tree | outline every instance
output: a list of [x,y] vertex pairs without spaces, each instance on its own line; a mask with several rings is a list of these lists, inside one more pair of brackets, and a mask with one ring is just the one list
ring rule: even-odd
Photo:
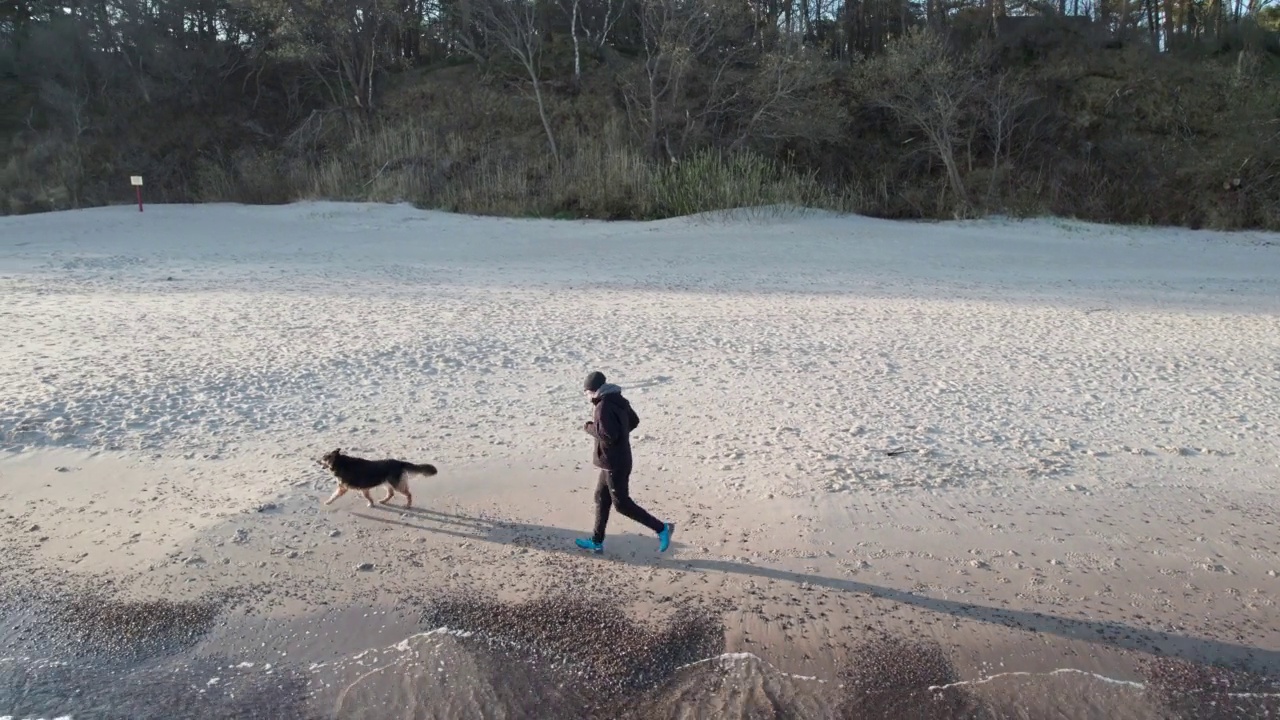
[[1018,132],[1035,121],[1027,116],[1027,109],[1039,99],[1030,89],[1021,77],[1009,71],[1002,71],[989,79],[983,91],[982,101],[988,136],[991,144],[993,170],[998,171],[1009,162],[1013,152],[1013,141]]
[[559,160],[557,144],[543,97],[541,74],[542,37],[538,25],[537,5],[535,0],[490,0],[485,6],[482,15],[482,30],[488,43],[500,46],[523,67],[529,78],[540,119],[546,134],[550,153],[553,159]]
[[377,106],[376,79],[387,62],[386,46],[394,37],[395,20],[391,0],[285,0],[287,7],[284,42],[298,48],[318,79],[327,89],[335,105],[342,109],[356,109],[366,116],[371,115]]
[[581,40],[585,40],[590,49],[597,51],[604,47],[614,26],[622,16],[626,8],[624,0],[565,0],[568,6],[565,10],[570,17],[570,33],[573,45],[574,63],[574,83],[581,82]]
[[940,35],[930,30],[913,30],[905,36],[890,43],[885,54],[864,63],[862,78],[872,102],[890,111],[902,121],[924,135],[933,154],[944,165],[949,187],[955,196],[960,210],[967,211],[970,205],[956,156],[956,149],[962,133],[962,123],[981,87],[972,57],[954,57]]
[[1272,4],[1262,8],[1257,15],[1257,19],[1260,26],[1272,32],[1280,32],[1280,5]]
[[756,69],[748,81],[740,84],[745,101],[740,109],[747,120],[740,125],[738,136],[731,147],[740,148],[750,140],[833,139],[840,133],[839,113],[827,99],[821,96],[820,87],[830,79],[830,64],[813,59],[812,52],[799,48],[791,52],[773,51],[765,54],[758,60]]
[[[623,81],[622,89],[633,123],[643,127],[643,136],[651,153],[656,156],[665,153],[669,159],[674,159],[669,137],[668,118],[684,120],[687,135],[695,119],[688,109],[682,114],[676,110],[682,99],[683,84],[688,80],[699,60],[712,53],[718,35],[725,25],[728,13],[714,0],[703,3],[696,0],[641,0],[639,14],[642,51],[638,76]],[[722,54],[718,65],[710,74],[708,95],[714,97],[731,63],[732,48]]]

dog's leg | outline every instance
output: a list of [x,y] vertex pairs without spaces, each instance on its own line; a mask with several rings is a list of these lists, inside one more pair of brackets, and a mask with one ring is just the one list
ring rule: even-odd
[[395,489],[394,484],[388,483],[387,488],[387,492],[384,498],[379,502],[382,504],[388,504],[395,494]]
[[[408,476],[408,472],[402,472],[397,481],[388,486],[406,497],[406,503],[405,507],[411,507],[412,503],[412,495],[409,489]],[[383,502],[389,502],[395,492],[389,490],[387,497]]]
[[374,505],[374,501],[368,489],[365,489],[361,491],[363,495],[367,502],[368,507],[372,508]]
[[323,504],[328,505],[332,503],[347,492],[348,488],[344,485],[340,484],[334,492]]

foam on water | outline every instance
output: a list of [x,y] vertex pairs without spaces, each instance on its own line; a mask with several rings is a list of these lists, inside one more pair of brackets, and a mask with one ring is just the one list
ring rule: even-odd
[[[1069,667],[1040,672],[1010,671],[942,685],[928,686],[930,691],[939,692],[955,688],[978,686],[1014,678],[1047,678],[1064,675],[1076,675],[1100,682],[1137,691],[1147,690],[1147,684],[1140,682],[1115,678],[1101,674]],[[700,666],[710,665],[723,666],[738,663],[755,663],[780,676],[795,680],[825,684],[833,683],[831,679],[785,672],[772,663],[751,652],[732,652],[704,658],[678,667],[677,672]],[[341,665],[349,663],[363,664],[363,659],[371,653],[392,651],[417,654],[411,644],[416,639],[438,636],[451,636],[461,638],[470,638],[476,636],[474,632],[457,630],[446,627],[439,628],[412,635],[379,651],[373,649],[362,651],[343,661],[339,661],[333,665]],[[1280,698],[1280,693],[1225,693],[1226,697],[1241,699]],[[361,675],[350,687],[372,675],[393,666],[403,658],[399,658]],[[313,671],[328,665],[319,664],[312,667]]]
[[[1084,676],[1105,683],[1132,688],[1136,690],[1147,690],[1147,684],[1141,682],[1122,680],[1091,672],[1072,668],[1059,668],[1050,671],[1035,673],[1019,671],[1004,672],[971,680],[959,681],[943,685],[930,686],[929,691],[940,691],[959,687],[983,685],[1002,679],[1017,677],[1035,678],[1040,677],[1049,677],[1066,674],[1074,674]],[[1224,693],[1225,697],[1240,699],[1280,698],[1280,693]]]
[[813,681],[819,683],[825,683],[829,681],[813,676],[807,676],[783,672],[774,665],[752,653],[746,652],[739,652],[735,653],[726,653],[692,662],[678,667],[677,671],[683,670],[697,666],[709,664],[723,665],[737,662],[750,661],[758,663],[782,676],[798,680]]
[[[1077,675],[1108,684],[1144,691],[1148,686],[1141,682],[1119,679],[1096,673],[1075,668],[1065,667],[1041,672],[1010,671],[942,685],[929,686],[928,690],[936,692],[954,688],[983,685],[1009,678],[1045,678],[1063,675]],[[825,684],[832,680],[811,676],[784,672],[775,665],[753,653],[747,652],[732,652],[701,659],[678,667],[677,671],[704,665],[726,665],[742,662],[756,662],[781,676],[796,680],[809,681]],[[411,652],[410,644],[414,639],[443,635],[465,638],[474,637],[474,632],[455,630],[444,626],[410,636],[384,649]],[[1246,699],[1280,697],[1280,693],[1226,693],[1227,697]],[[349,658],[347,662],[358,661],[374,650],[365,650]]]
[[1096,673],[1070,668],[1060,668],[1049,671],[1036,673],[1018,671],[1004,672],[971,680],[959,681],[943,685],[935,685],[927,688],[931,691],[940,691],[960,687],[983,685],[1002,679],[1016,677],[1050,677],[1063,674],[1076,674],[1084,676],[1106,683],[1133,688],[1139,690],[1145,689],[1146,685],[1142,683],[1116,679]]

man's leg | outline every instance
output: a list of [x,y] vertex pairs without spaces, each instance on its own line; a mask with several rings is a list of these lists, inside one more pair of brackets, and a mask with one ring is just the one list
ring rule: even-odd
[[595,495],[596,510],[594,531],[592,539],[595,544],[602,544],[604,540],[608,521],[613,500],[609,484],[609,471],[601,469]]
[[[634,502],[629,495],[629,469],[624,472],[616,472],[603,471],[601,478],[602,482],[607,482],[608,490],[612,497],[612,505],[623,515],[647,527],[655,533],[662,533],[667,525],[657,519]],[[597,525],[597,539],[603,539],[603,526]]]

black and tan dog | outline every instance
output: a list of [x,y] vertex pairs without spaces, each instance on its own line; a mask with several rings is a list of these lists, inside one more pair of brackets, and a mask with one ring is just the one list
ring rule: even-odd
[[336,449],[322,456],[321,461],[338,479],[338,488],[323,504],[328,505],[350,490],[360,490],[371,508],[375,504],[369,491],[385,483],[388,487],[387,494],[380,502],[386,505],[398,491],[406,497],[405,507],[412,507],[412,496],[408,486],[408,475],[435,476],[438,470],[432,464],[416,464],[394,459],[370,460],[342,454],[340,449]]

